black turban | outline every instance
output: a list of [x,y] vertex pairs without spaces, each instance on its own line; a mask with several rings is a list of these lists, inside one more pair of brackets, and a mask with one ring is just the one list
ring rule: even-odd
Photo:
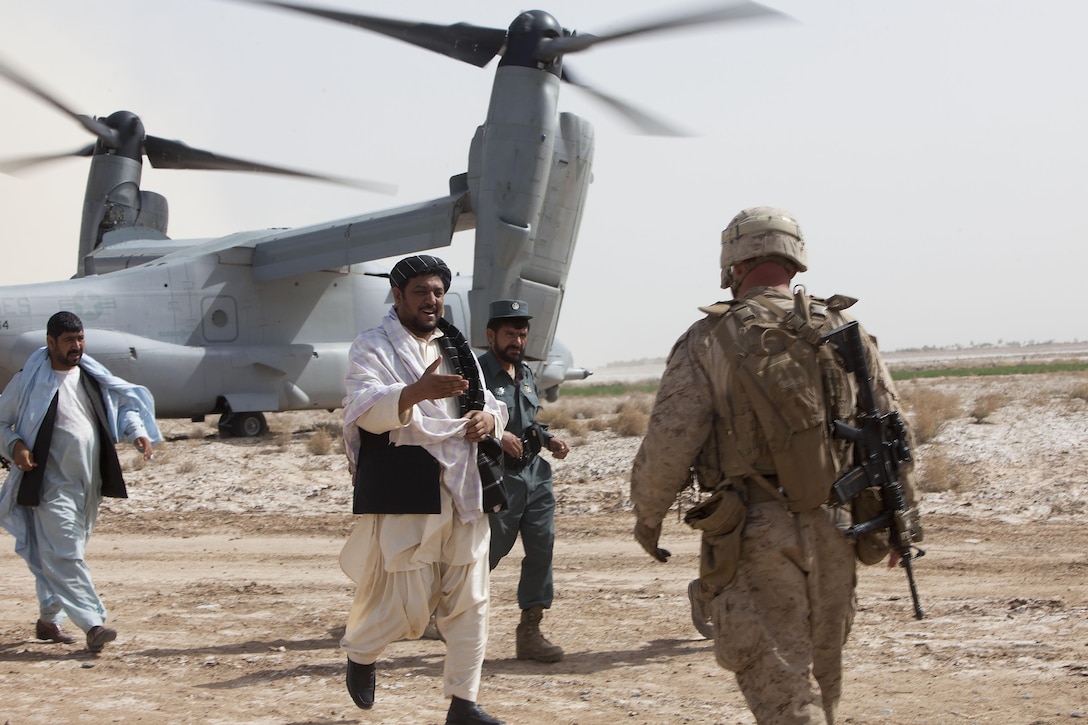
[[402,289],[411,277],[434,274],[440,276],[443,282],[444,288],[448,292],[452,278],[451,271],[444,261],[437,257],[430,255],[416,255],[403,259],[396,264],[390,273],[389,277],[392,286]]

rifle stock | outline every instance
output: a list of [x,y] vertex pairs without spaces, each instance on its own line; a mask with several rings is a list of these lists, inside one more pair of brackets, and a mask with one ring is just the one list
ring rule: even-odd
[[843,506],[868,487],[879,487],[884,511],[871,520],[855,524],[845,534],[853,540],[871,532],[889,529],[890,543],[907,575],[916,619],[924,618],[913,573],[914,548],[918,551],[917,557],[924,555],[924,551],[913,546],[909,519],[913,512],[907,504],[905,493],[899,479],[899,469],[901,464],[912,460],[907,440],[905,424],[897,411],[883,413],[877,408],[870,369],[858,323],[854,321],[841,326],[823,336],[823,340],[832,343],[846,370],[853,374],[858,384],[858,426],[853,426],[838,420],[834,421],[835,435],[853,442],[860,461],[858,465],[839,478],[832,487],[833,503]]

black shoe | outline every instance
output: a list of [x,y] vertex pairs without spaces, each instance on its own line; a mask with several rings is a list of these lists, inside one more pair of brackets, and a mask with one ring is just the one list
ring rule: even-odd
[[117,633],[114,629],[103,626],[93,626],[86,634],[87,649],[92,653],[96,653],[101,651],[106,643],[114,641],[117,637]]
[[376,674],[375,664],[364,665],[354,662],[349,657],[348,662],[346,679],[347,689],[356,705],[362,709],[369,709],[373,707],[375,696]]
[[497,719],[484,712],[476,703],[453,696],[446,720],[446,725],[505,725],[503,721]]
[[36,624],[36,635],[37,639],[59,643],[72,644],[76,642],[76,638],[62,630],[58,624],[44,621],[39,619]]

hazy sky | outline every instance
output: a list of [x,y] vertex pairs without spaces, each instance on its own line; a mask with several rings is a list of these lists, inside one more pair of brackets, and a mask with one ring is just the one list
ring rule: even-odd
[[[576,88],[564,87],[561,106],[594,122],[597,144],[592,183],[558,332],[583,366],[665,355],[678,335],[700,315],[696,307],[729,296],[717,287],[720,230],[740,208],[762,204],[785,207],[799,219],[809,244],[810,271],[796,278],[814,294],[845,293],[862,300],[853,310],[887,350],[932,345],[1086,339],[1078,268],[1087,258],[1088,83],[1087,4],[1070,0],[827,0],[766,2],[797,22],[723,27],[607,44],[567,59],[586,81],[667,117],[697,135],[682,139],[639,136],[622,120]],[[485,114],[495,64],[481,69],[346,26],[225,0],[46,0],[5,4],[0,20],[0,54],[81,112],[104,116],[122,108],[139,113],[150,133],[228,155],[399,184],[396,198],[271,177],[145,169],[144,188],[166,194],[171,206],[170,234],[176,238],[216,236],[240,230],[304,225],[442,196],[450,176],[466,170],[469,141]],[[73,274],[87,161],[71,158],[15,178],[0,176],[0,212],[4,218],[0,285],[64,278]],[[20,89],[0,80],[0,157],[73,150],[91,141],[79,126]],[[479,3],[330,1],[317,4],[443,24],[461,21],[504,29],[528,5],[501,0]],[[557,0],[540,6],[572,30],[599,33],[685,4],[626,0]],[[438,253],[464,274],[471,273],[471,234]]]

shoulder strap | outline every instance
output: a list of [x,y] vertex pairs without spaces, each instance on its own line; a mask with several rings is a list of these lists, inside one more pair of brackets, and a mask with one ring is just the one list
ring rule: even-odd
[[810,301],[803,289],[799,288],[795,293],[795,301],[794,310],[784,310],[771,299],[763,295],[758,295],[754,298],[760,301],[761,305],[774,315],[789,329],[801,339],[810,344],[818,347],[824,343],[820,339],[823,333],[820,328],[812,323]]

